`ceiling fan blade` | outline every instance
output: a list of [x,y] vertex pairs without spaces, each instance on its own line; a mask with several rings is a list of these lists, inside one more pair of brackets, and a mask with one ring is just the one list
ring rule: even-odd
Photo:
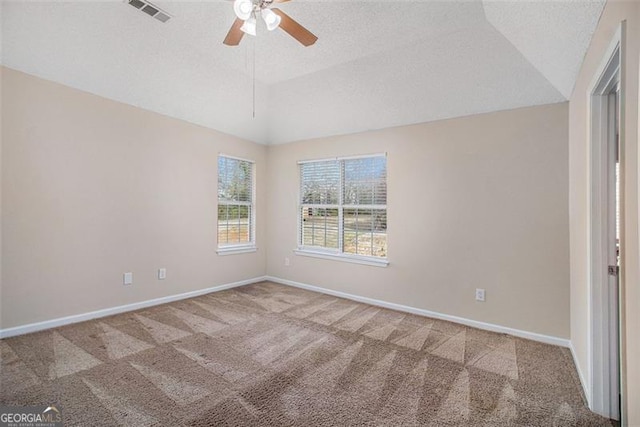
[[318,38],[313,34],[278,8],[273,8],[272,11],[281,17],[280,27],[298,41],[305,46],[309,46],[315,43]]
[[244,32],[240,29],[244,22],[238,18],[236,18],[223,42],[225,45],[232,46],[237,46],[240,42],[244,34]]

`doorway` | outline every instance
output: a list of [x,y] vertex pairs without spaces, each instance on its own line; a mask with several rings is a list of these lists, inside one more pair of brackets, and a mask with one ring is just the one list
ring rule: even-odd
[[590,318],[590,346],[591,410],[614,420],[620,420],[620,310],[619,305],[622,240],[623,228],[621,210],[623,152],[620,142],[622,88],[620,75],[621,65],[621,49],[619,39],[610,52],[596,82],[592,85],[591,104],[590,182],[591,186],[590,203]]

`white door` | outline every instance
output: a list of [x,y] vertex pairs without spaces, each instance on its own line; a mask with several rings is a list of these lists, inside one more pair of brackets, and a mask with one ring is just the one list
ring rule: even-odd
[[595,412],[612,419],[620,420],[620,388],[619,297],[621,261],[620,251],[624,249],[621,219],[621,185],[623,175],[624,155],[620,142],[621,118],[620,100],[624,97],[624,88],[620,85],[621,41],[622,26],[604,59],[599,76],[592,84],[590,91],[591,96],[590,113],[591,118],[590,157],[590,234],[589,238],[590,276],[590,340],[589,344],[590,408]]
[[607,212],[608,236],[607,243],[609,310],[609,317],[608,321],[609,331],[609,342],[607,343],[609,352],[609,382],[610,418],[620,420],[620,388],[619,325],[620,251],[620,157],[619,134],[619,113],[620,91],[619,84],[616,84],[607,95],[609,119],[607,137],[608,152],[607,179],[608,189]]

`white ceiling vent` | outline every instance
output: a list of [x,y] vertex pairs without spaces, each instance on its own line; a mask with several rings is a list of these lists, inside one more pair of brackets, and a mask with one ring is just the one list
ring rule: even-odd
[[158,7],[154,5],[147,1],[137,0],[125,0],[128,4],[142,11],[160,21],[164,23],[168,21],[172,16],[162,10]]

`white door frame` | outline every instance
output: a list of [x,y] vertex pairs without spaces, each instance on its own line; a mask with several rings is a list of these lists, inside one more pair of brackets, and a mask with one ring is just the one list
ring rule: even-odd
[[[606,53],[602,63],[588,91],[589,109],[588,179],[589,185],[588,202],[589,212],[588,267],[589,290],[588,297],[589,320],[588,331],[588,358],[589,382],[587,396],[591,410],[609,418],[620,419],[619,402],[620,385],[619,381],[620,357],[619,340],[620,336],[619,327],[620,309],[615,286],[620,278],[612,281],[607,267],[612,263],[610,250],[611,232],[611,212],[606,210],[610,205],[611,199],[615,200],[615,189],[611,195],[610,169],[612,157],[615,153],[610,142],[617,129],[611,128],[612,104],[609,96],[614,87],[619,87],[620,105],[624,105],[624,90],[622,74],[623,48],[623,36],[626,25],[623,21]],[[620,205],[623,206],[623,150],[620,149],[620,178],[621,182]],[[621,215],[621,226],[620,247],[621,255],[623,248],[623,215]],[[620,128],[623,123],[623,112],[621,107],[619,113]],[[623,146],[623,133],[620,129],[620,148]]]

